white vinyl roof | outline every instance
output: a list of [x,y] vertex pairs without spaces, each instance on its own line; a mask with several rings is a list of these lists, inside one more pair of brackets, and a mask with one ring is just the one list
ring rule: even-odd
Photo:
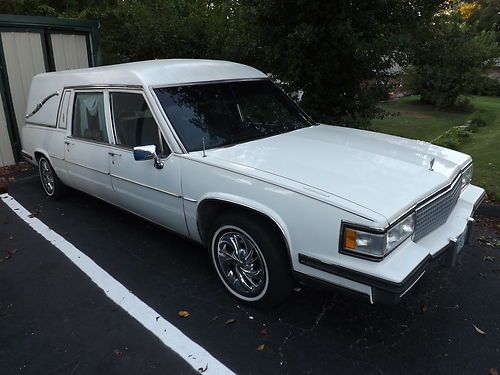
[[145,86],[156,85],[166,85],[230,79],[265,78],[265,74],[254,68],[241,64],[226,61],[189,59],[165,59],[136,62],[83,69],[70,70],[40,74],[36,77],[42,79],[65,81],[65,86],[74,86],[92,84],[135,85]]

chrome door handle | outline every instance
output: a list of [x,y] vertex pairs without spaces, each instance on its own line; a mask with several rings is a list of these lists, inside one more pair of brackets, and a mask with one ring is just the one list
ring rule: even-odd
[[116,153],[112,152],[108,152],[109,155],[112,156],[121,156],[121,154]]
[[67,145],[72,145],[75,144],[68,141],[63,142]]

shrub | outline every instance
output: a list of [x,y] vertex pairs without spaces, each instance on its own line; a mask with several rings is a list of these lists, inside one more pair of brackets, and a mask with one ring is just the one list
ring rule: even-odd
[[414,54],[413,65],[406,70],[405,78],[406,84],[411,90],[421,95],[421,101],[441,107],[448,107],[455,106],[460,97],[470,93],[476,82],[482,75],[488,61],[498,56],[499,52],[494,33],[488,32],[478,32],[468,26],[443,17],[437,20],[430,31],[422,37],[423,39],[415,49]]
[[472,87],[470,93],[474,95],[489,96],[500,96],[500,82],[494,79],[492,79],[486,76],[481,76],[483,77],[478,78]]
[[444,147],[452,149],[457,150],[460,145],[471,135],[471,130],[465,127],[454,127],[449,130],[443,134],[433,141],[434,144]]

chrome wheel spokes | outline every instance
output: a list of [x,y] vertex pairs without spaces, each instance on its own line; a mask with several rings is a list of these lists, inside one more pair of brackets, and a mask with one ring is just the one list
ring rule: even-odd
[[217,260],[226,281],[231,288],[237,292],[244,295],[251,295],[258,294],[264,286],[266,275],[264,264],[260,251],[254,241],[245,234],[237,231],[227,231],[218,239],[217,246]]
[[53,193],[54,191],[54,177],[51,169],[49,164],[48,164],[47,160],[43,159],[40,162],[40,175],[42,183],[46,191],[49,195]]

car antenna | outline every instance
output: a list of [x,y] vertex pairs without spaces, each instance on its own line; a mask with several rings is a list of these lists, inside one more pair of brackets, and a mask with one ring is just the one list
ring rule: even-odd
[[205,146],[205,141],[203,136],[202,139],[202,143],[203,157],[206,157]]

